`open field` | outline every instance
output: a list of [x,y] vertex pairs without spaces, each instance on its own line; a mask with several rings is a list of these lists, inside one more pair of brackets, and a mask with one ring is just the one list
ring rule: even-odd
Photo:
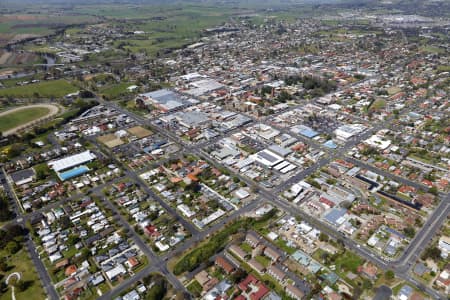
[[0,65],[4,66],[5,65],[11,65],[13,66],[22,65],[41,62],[39,56],[33,53],[29,52],[12,52],[1,50],[0,51]]
[[104,135],[97,138],[98,140],[109,148],[113,148],[118,146],[124,144],[124,143],[121,139],[117,137],[113,134],[106,134],[108,135]]
[[137,137],[138,138],[143,138],[151,135],[152,133],[151,131],[144,128],[140,126],[137,126],[127,129],[128,132],[133,135]]
[[122,82],[122,83],[106,86],[106,87],[101,89],[100,94],[101,94],[105,96],[109,99],[113,99],[117,98],[122,95],[125,94],[129,93],[127,89],[129,87],[133,85],[133,83],[126,82]]
[[0,131],[5,135],[11,134],[18,128],[24,126],[42,118],[49,116],[54,115],[58,112],[58,107],[52,105],[42,104],[33,105],[20,107],[16,108],[0,113]]
[[58,29],[68,25],[89,23],[91,22],[95,22],[98,18],[90,16],[78,16],[43,13],[41,14],[10,14],[0,15],[0,46],[9,43],[32,37],[42,36],[54,33]]
[[[39,278],[25,249],[23,249],[15,254],[10,256],[7,260],[8,265],[10,270],[6,272],[0,272],[0,274],[4,276],[4,279],[8,275],[14,272],[18,272],[22,275],[22,279],[26,284],[28,286],[25,291],[19,293],[18,289],[15,289],[15,293],[16,299],[44,299],[45,295],[40,282]],[[0,296],[0,300],[11,300],[11,290],[9,287],[7,291]],[[0,253],[2,257],[8,256],[5,250]]]
[[116,46],[128,49],[134,52],[145,51],[153,55],[164,49],[180,48],[193,42],[201,36],[201,31],[207,28],[220,25],[235,13],[232,9],[198,6],[200,7],[186,7],[174,9],[157,10],[153,10],[150,16],[147,16],[147,21],[131,25],[129,30],[136,31],[143,31],[146,33],[131,39],[125,39],[116,41]]
[[6,97],[29,98],[41,98],[62,97],[70,93],[78,92],[78,88],[74,86],[65,80],[56,80],[54,81],[46,81],[38,83],[15,87],[0,89],[0,97]]
[[419,50],[426,53],[435,54],[443,54],[445,53],[445,49],[433,46],[427,45],[425,46],[423,46],[419,47]]

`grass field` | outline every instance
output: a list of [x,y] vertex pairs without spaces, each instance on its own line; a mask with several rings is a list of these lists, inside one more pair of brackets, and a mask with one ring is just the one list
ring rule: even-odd
[[106,88],[101,89],[100,93],[105,96],[109,99],[115,99],[124,94],[131,93],[126,89],[129,87],[135,84],[127,82],[121,82],[123,83],[116,84],[109,86],[104,87]]
[[0,34],[6,34],[13,38],[24,34],[39,35],[46,35],[54,32],[58,28],[68,25],[89,23],[98,19],[96,17],[83,15],[76,16],[56,14],[52,14],[47,12],[42,12],[38,14],[6,14],[0,16]]
[[[19,272],[22,276],[22,280],[27,283],[28,287],[25,291],[19,293],[16,288],[15,293],[16,299],[45,299],[45,295],[41,285],[40,281],[26,250],[24,248],[18,252],[7,259],[7,263],[10,268],[7,272],[0,272],[0,274],[4,276],[4,278],[11,273],[15,272]],[[0,296],[0,300],[11,300],[11,290],[9,287],[6,292]],[[5,256],[8,254],[1,250],[1,256]]]
[[435,54],[444,54],[445,52],[446,51],[442,48],[437,47],[428,45],[424,46],[419,47],[419,50],[426,53]]
[[145,51],[150,54],[154,55],[163,49],[168,49],[179,48],[185,45],[192,43],[200,38],[202,30],[211,27],[219,25],[227,20],[229,16],[226,12],[207,12],[201,11],[197,13],[190,11],[182,11],[179,15],[165,16],[163,20],[156,21],[152,20],[133,27],[131,30],[141,30],[147,34],[135,38],[116,41],[116,46],[124,45],[123,48],[128,49],[133,52]]
[[450,65],[441,65],[437,67],[437,71],[438,73],[445,72],[450,72]]
[[389,87],[387,90],[389,96],[395,95],[396,94],[402,91],[402,89],[396,86],[392,86],[394,87]]
[[21,125],[43,117],[51,111],[47,108],[43,107],[33,107],[31,108],[27,108],[20,110],[1,116],[0,117],[0,132],[3,132]]
[[78,92],[78,88],[71,84],[65,80],[56,80],[54,81],[46,81],[38,83],[15,87],[0,89],[0,97],[6,97],[29,98],[41,98],[62,97],[70,93]]
[[363,264],[363,259],[356,255],[348,251],[345,252],[345,253],[340,256],[339,257],[336,261],[336,269],[338,273],[341,272],[345,272],[350,271],[354,273],[357,273],[357,267]]

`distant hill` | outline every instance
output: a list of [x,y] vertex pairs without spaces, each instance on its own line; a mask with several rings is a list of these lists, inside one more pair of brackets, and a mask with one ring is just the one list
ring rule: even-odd
[[266,6],[273,5],[280,5],[305,4],[339,3],[346,0],[269,0],[265,1],[259,0],[175,0],[171,1],[159,0],[4,0],[3,3],[21,3],[44,4],[71,4],[75,5],[92,4],[155,4],[159,5],[164,4],[164,5],[185,4],[214,4],[237,5],[244,5],[248,4],[253,6],[258,5]]
[[53,5],[63,7],[101,4],[113,4],[118,5],[122,4],[143,5],[193,5],[197,4],[206,5],[213,5],[233,7],[272,8],[285,8],[291,6],[306,5],[310,5],[318,7],[329,5],[339,8],[383,9],[400,11],[406,14],[416,14],[428,16],[441,16],[450,17],[450,0],[171,0],[82,0],[1,0],[0,7],[31,5]]

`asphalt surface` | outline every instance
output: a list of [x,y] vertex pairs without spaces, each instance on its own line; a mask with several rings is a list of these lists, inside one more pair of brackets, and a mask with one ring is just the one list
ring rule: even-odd
[[392,290],[388,287],[384,285],[382,285],[377,289],[376,294],[373,299],[374,300],[388,300],[391,298],[392,294]]

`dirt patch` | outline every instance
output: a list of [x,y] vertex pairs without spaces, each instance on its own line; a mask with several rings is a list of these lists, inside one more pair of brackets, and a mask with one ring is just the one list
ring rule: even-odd
[[124,143],[121,139],[117,137],[113,134],[106,134],[108,135],[101,136],[97,138],[98,140],[109,148],[113,148],[118,146],[124,144]]
[[22,21],[30,21],[41,20],[45,20],[45,17],[43,16],[31,15],[4,15],[0,17],[0,23],[3,22]]
[[12,53],[10,52],[5,52],[1,54],[0,59],[0,65],[6,64],[11,56],[12,56]]
[[135,136],[140,139],[141,138],[147,137],[153,134],[151,131],[144,128],[140,126],[136,126],[128,129],[127,130],[130,134]]

